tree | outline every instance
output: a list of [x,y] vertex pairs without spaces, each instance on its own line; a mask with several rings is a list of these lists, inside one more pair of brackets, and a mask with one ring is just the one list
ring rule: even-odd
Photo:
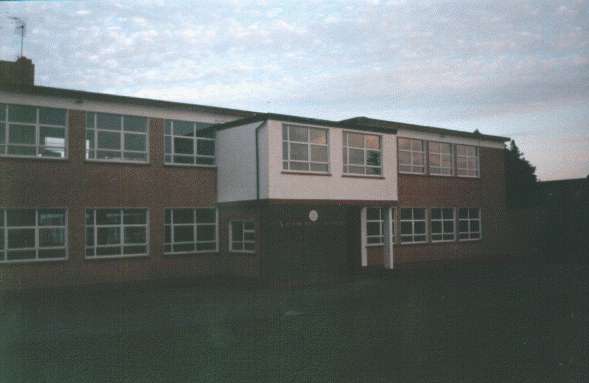
[[507,201],[508,206],[512,208],[523,208],[535,205],[537,193],[537,177],[535,173],[536,168],[526,159],[516,144],[514,140],[511,140],[509,147],[506,151],[506,179]]

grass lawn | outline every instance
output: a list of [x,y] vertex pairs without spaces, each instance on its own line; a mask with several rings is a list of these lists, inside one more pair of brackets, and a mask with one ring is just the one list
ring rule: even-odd
[[589,382],[589,266],[535,266],[520,264],[496,265],[468,265],[399,271],[383,276],[360,276],[351,281],[335,285],[288,289],[218,286],[134,288],[112,290],[84,289],[0,296],[0,382],[384,382]]

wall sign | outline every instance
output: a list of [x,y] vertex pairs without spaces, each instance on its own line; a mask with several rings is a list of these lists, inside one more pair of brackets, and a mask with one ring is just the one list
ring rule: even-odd
[[318,212],[315,209],[310,210],[308,217],[311,222],[316,222],[318,220],[319,216]]

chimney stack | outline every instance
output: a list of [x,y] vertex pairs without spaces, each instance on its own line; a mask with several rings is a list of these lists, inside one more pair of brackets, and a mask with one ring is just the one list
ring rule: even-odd
[[33,61],[23,56],[18,58],[15,62],[9,61],[0,61],[0,85],[26,86],[34,86],[34,66]]

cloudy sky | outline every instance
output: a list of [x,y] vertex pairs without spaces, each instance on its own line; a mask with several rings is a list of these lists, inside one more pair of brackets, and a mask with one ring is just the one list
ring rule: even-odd
[[363,116],[509,136],[514,138],[526,156],[536,167],[540,179],[583,177],[589,174],[589,0],[553,1],[528,0],[522,1],[357,1],[339,2],[298,0],[289,2],[265,1],[174,2],[169,1],[137,2],[0,2],[0,59],[15,59],[18,54],[19,41],[10,18],[16,16],[26,20],[25,54],[36,63],[38,85],[68,88],[331,119]]

